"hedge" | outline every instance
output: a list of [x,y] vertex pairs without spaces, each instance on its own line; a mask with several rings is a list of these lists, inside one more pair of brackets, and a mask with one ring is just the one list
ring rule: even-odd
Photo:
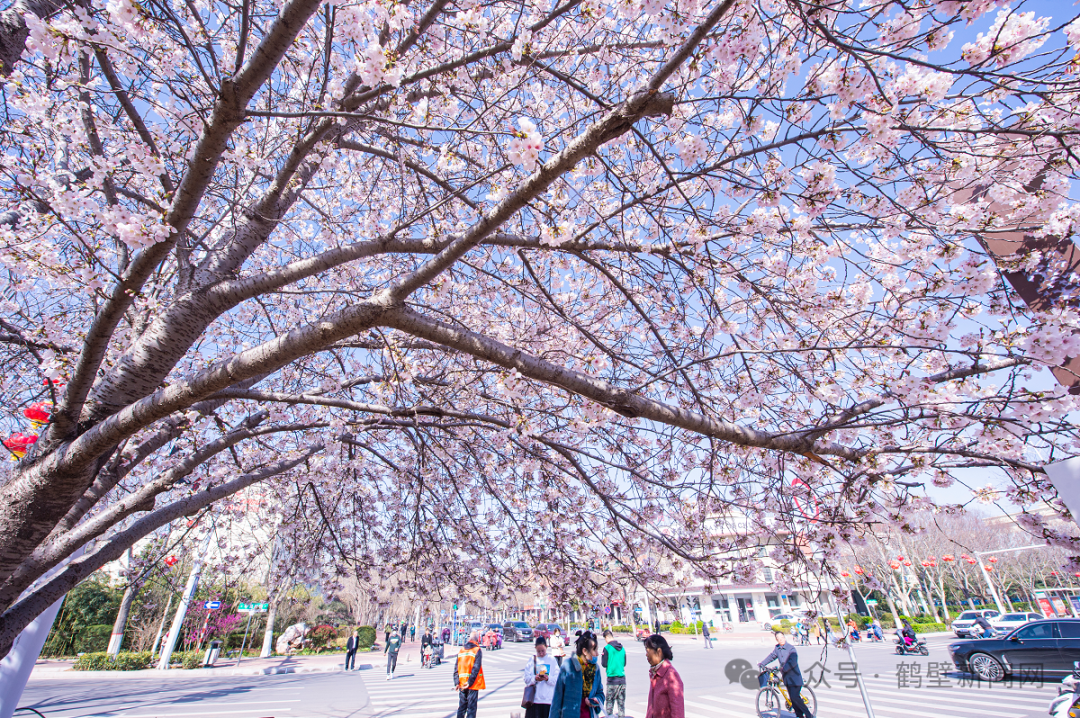
[[358,629],[358,639],[360,648],[369,648],[375,643],[377,634],[376,629],[372,626],[360,626]]
[[106,652],[97,652],[81,654],[73,665],[73,670],[84,671],[128,671],[145,669],[150,667],[152,657],[151,652],[119,652],[114,659]]

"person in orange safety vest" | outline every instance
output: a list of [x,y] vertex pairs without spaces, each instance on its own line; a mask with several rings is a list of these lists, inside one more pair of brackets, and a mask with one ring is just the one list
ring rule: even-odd
[[459,692],[459,703],[457,718],[475,718],[477,709],[479,691],[486,688],[482,666],[482,651],[479,646],[479,637],[478,632],[472,633],[457,657],[454,674],[454,689]]

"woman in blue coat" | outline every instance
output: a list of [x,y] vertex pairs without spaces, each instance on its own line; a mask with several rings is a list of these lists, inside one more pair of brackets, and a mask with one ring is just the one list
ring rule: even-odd
[[575,643],[575,655],[569,659],[564,659],[556,684],[553,698],[550,707],[549,718],[596,718],[600,708],[605,699],[601,677],[597,667],[597,639],[592,632],[587,631],[582,633]]

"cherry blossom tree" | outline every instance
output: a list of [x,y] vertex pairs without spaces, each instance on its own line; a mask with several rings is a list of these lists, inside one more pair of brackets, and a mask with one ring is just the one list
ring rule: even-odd
[[[649,583],[693,571],[709,577],[751,575],[753,563],[739,558],[755,531],[786,531],[792,560],[837,556],[855,527],[928,506],[919,484],[949,485],[958,467],[996,468],[1011,477],[1010,498],[1063,511],[1039,465],[1078,453],[1073,397],[1044,376],[1080,353],[1073,281],[1036,249],[1002,260],[985,242],[1004,230],[1070,242],[1080,207],[1068,197],[1076,166],[1080,24],[987,0],[865,4],[737,1],[397,2],[89,0],[62,5],[18,3],[0,21],[4,153],[0,161],[0,259],[4,267],[0,389],[13,433],[26,406],[51,402],[51,418],[0,488],[0,653],[34,616],[136,540],[252,487],[262,492],[267,520],[311,573],[333,587],[342,575],[397,574],[410,586],[485,587],[495,595],[533,584],[559,601],[593,600],[613,584],[592,566]],[[1049,277],[1060,292],[1036,309],[1018,304],[995,259],[1015,274]],[[1028,513],[1027,530],[1072,549],[1071,537]],[[752,530],[706,530],[707,522],[737,512]],[[85,547],[85,552],[29,594],[29,585]]]

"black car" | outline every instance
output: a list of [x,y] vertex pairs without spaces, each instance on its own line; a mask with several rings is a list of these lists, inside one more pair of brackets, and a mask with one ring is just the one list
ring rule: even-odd
[[963,672],[970,672],[987,681],[998,681],[1011,674],[1035,678],[1040,675],[1052,676],[1071,673],[1074,661],[1080,661],[1080,619],[1053,619],[1030,622],[1001,638],[996,638],[960,641],[949,645],[950,656],[957,669]]
[[514,642],[527,641],[531,641],[533,637],[532,629],[525,621],[505,621],[502,627],[505,640]]

